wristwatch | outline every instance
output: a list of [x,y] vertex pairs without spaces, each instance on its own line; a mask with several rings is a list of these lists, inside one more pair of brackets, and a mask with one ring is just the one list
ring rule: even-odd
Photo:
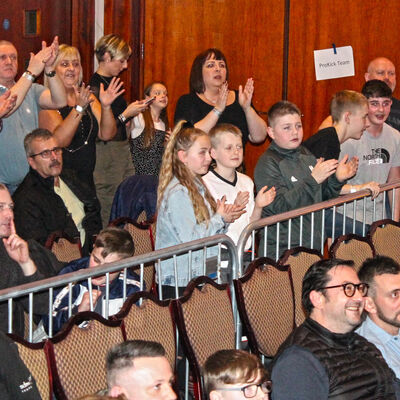
[[56,75],[56,71],[55,70],[51,70],[53,71],[47,72],[45,70],[44,74],[48,77],[50,77],[50,78],[55,76]]
[[123,124],[126,123],[127,119],[122,113],[118,115],[118,117],[119,121]]
[[32,82],[34,82],[36,78],[36,75],[35,75],[28,70],[26,70],[23,74],[22,76],[24,77]]

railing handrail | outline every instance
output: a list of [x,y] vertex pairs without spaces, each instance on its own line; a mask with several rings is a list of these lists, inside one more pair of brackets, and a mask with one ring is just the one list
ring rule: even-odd
[[[356,193],[351,193],[321,202],[310,205],[260,219],[247,225],[241,233],[237,243],[237,251],[238,255],[239,271],[241,271],[243,261],[241,255],[243,255],[247,241],[252,232],[261,228],[304,215],[330,208],[334,206],[339,206],[351,201],[360,199],[371,195],[371,192],[367,189],[355,192]],[[393,182],[380,185],[380,193],[396,188],[400,187],[400,179]]]
[[1,290],[0,291],[0,302],[7,299],[20,297],[32,293],[36,293],[54,287],[62,286],[74,282],[122,270],[131,267],[158,261],[170,257],[201,249],[219,244],[225,245],[232,261],[232,270],[237,272],[237,264],[238,266],[236,247],[232,239],[225,235],[220,234],[209,237],[195,240],[166,248],[153,251],[153,252],[128,258],[118,261],[102,265],[95,268],[89,268],[25,284]]

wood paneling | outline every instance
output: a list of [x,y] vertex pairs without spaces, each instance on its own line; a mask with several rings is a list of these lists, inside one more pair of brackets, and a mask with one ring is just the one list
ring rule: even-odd
[[129,65],[127,70],[123,72],[120,76],[124,83],[126,100],[135,100],[141,98],[141,94],[143,90],[143,69],[141,55],[141,43],[143,43],[144,27],[144,0],[105,0],[104,5],[104,34],[114,33],[119,35],[125,39],[130,45],[132,49],[132,55],[130,59]]
[[[266,2],[262,0],[243,1],[221,0],[212,1],[186,0],[152,0],[145,3],[145,42],[144,83],[147,84],[155,80],[160,80],[166,83],[169,94],[168,114],[172,122],[176,103],[179,97],[189,91],[189,78],[190,68],[195,56],[202,51],[210,47],[217,47],[223,51],[228,61],[230,87],[236,89],[239,84],[244,84],[248,77],[253,77],[255,81],[255,94],[252,102],[258,110],[264,111],[281,96],[283,39],[284,1]],[[248,172],[251,175],[258,157],[266,148],[267,142],[260,146],[248,146],[246,150],[246,164]]]
[[[305,138],[316,132],[320,123],[329,113],[329,105],[331,97],[336,91],[347,89],[360,90],[364,82],[364,73],[370,60],[378,56],[385,56],[389,58],[400,68],[400,58],[398,51],[400,44],[400,37],[395,34],[400,16],[400,9],[398,0],[388,0],[383,3],[372,0],[337,1],[315,0],[300,1],[292,0],[290,18],[290,37],[288,99],[296,103],[301,109],[303,113],[304,133]],[[349,45],[353,46],[356,76],[324,81],[315,81],[313,50],[329,48],[333,42],[337,47]]]
[[[69,43],[71,39],[71,0],[15,0],[11,1],[0,1],[0,39],[12,42],[18,50],[18,76],[24,71],[29,60],[30,52],[38,52],[41,48],[41,43],[44,39],[48,44],[52,42],[54,36],[58,34],[60,43],[66,42]],[[40,14],[40,31],[38,36],[32,36],[28,37],[24,36],[24,10],[39,10]],[[3,25],[5,19],[9,20],[9,29],[5,29]]]
[[[95,0],[72,0],[72,39],[70,43],[71,44],[79,49],[81,57],[81,61],[83,70],[83,81],[88,82],[93,72],[94,36],[94,32]],[[58,15],[57,18],[62,18],[62,15]]]

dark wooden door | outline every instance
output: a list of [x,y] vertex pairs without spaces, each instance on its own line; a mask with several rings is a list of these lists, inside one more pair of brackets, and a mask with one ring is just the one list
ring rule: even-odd
[[41,42],[44,40],[50,43],[55,35],[59,35],[59,43],[71,43],[71,22],[72,0],[6,0],[0,2],[0,39],[12,42],[18,50],[18,74],[21,74],[29,61],[31,51],[35,53],[41,49]]

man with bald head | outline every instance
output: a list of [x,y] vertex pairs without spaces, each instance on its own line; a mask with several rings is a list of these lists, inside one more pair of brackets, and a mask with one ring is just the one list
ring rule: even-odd
[[[369,64],[367,70],[365,74],[365,80],[368,81],[375,79],[381,80],[385,82],[390,88],[394,92],[396,85],[396,74],[395,67],[392,61],[384,57],[379,57],[372,60]],[[388,124],[400,132],[400,101],[392,96],[392,101],[391,110],[386,122]]]

